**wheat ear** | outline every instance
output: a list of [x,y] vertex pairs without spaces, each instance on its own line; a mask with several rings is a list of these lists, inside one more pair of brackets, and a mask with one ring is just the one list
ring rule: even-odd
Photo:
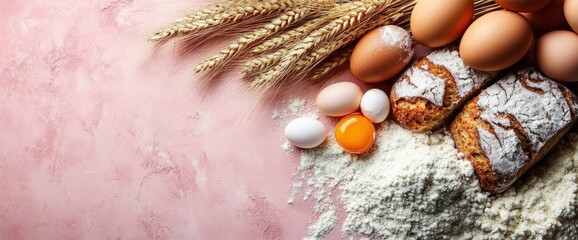
[[322,61],[330,55],[338,50],[360,38],[370,31],[380,26],[391,24],[397,24],[402,26],[408,24],[409,20],[409,13],[414,5],[414,3],[410,3],[398,8],[389,8],[383,13],[367,22],[356,27],[345,33],[341,33],[345,36],[338,40],[330,41],[321,44],[312,52],[302,59],[297,62],[294,69],[295,74],[291,76],[301,77],[305,75],[314,68]]
[[296,63],[318,45],[323,42],[331,39],[346,30],[355,26],[380,10],[387,7],[389,2],[382,2],[375,1],[371,2],[351,2],[350,9],[353,9],[342,16],[332,21],[320,29],[314,31],[301,42],[288,52],[287,56],[277,65],[276,65],[264,73],[258,76],[252,81],[251,88],[258,87],[267,84],[274,84],[287,77],[295,63]]
[[286,11],[278,17],[271,20],[271,22],[255,30],[240,37],[216,55],[200,63],[195,69],[197,73],[205,71],[212,68],[217,68],[231,62],[240,52],[254,44],[273,35],[278,32],[290,26],[297,21],[308,15],[309,11],[309,8],[297,8]]
[[281,61],[282,57],[288,52],[289,48],[282,48],[270,53],[262,55],[258,57],[252,59],[246,62],[243,71],[246,75],[253,75],[258,72],[262,71],[275,64]]
[[276,49],[283,45],[288,43],[299,39],[308,34],[312,31],[321,23],[320,18],[307,22],[291,30],[265,41],[251,50],[253,54],[259,54]]
[[[166,33],[162,31],[151,38],[152,41],[157,41],[166,38],[165,35],[170,36],[172,31],[178,34],[189,34],[189,37],[193,39],[204,35],[207,31],[217,27],[231,27],[244,21],[244,20],[258,16],[264,16],[280,12],[292,7],[296,6],[300,3],[296,0],[274,0],[272,1],[255,1],[252,5],[237,4],[233,5],[222,12],[213,15],[209,15],[205,18],[197,19],[191,22],[179,23],[175,24],[174,29],[169,29]],[[190,35],[194,33],[200,33],[197,35]]]
[[322,62],[311,75],[311,80],[313,83],[320,82],[328,78],[337,73],[337,69],[344,65],[348,62],[351,55],[353,51],[353,45],[340,52],[335,56],[329,59]]
[[293,44],[303,38],[326,20],[324,17],[319,17],[296,28],[274,37],[253,48],[252,53],[257,56],[246,62],[243,71],[247,76],[253,76],[258,72],[262,71],[273,65],[278,64],[281,60],[295,44]]
[[226,10],[245,2],[246,1],[239,1],[229,0],[229,1],[208,6],[206,8],[195,11],[175,21],[173,25],[160,30],[155,33],[154,36],[149,39],[151,41],[163,41],[175,36],[186,32],[187,26],[196,21],[209,18],[218,14],[225,12]]

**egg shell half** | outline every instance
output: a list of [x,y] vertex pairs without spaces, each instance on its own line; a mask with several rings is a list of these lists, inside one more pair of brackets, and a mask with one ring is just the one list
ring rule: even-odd
[[458,39],[464,32],[470,24],[473,18],[474,12],[474,2],[470,0],[446,0],[442,1],[430,0],[419,0],[416,4],[412,12],[410,22],[410,28],[413,36],[416,41],[428,47],[439,47],[444,46]]
[[373,30],[361,38],[355,47],[350,58],[350,68],[351,72],[355,78],[365,82],[372,83],[379,82],[390,79],[402,71],[410,61],[414,53],[413,43],[410,35],[407,31],[400,27],[392,25],[388,25]]
[[565,0],[564,5],[564,15],[567,22],[573,30],[577,33],[578,33],[578,0]]
[[495,0],[496,4],[497,4],[505,9],[506,9],[518,12],[534,12],[539,10],[547,6],[551,1],[552,0]]
[[556,30],[543,35],[537,42],[536,47],[536,61],[540,69],[544,74],[553,79],[564,82],[578,82],[578,34],[572,31],[560,30]]
[[316,147],[322,143],[326,138],[327,133],[325,128],[323,124],[318,120],[312,118],[304,117],[299,118],[295,119],[288,123],[285,129],[285,135],[288,141],[294,145],[300,148],[308,149]]
[[360,107],[363,114],[366,117],[373,123],[381,123],[386,119],[389,114],[390,110],[390,104],[389,99],[386,93],[379,89],[371,89],[364,94],[361,101]]
[[519,14],[514,12],[504,10],[489,13],[484,15],[472,23],[465,33],[461,40],[460,47],[460,55],[465,64],[475,69],[483,71],[498,71],[509,67],[515,64],[525,56],[531,47],[533,42],[533,32],[531,27],[527,20]]
[[316,99],[316,105],[319,111],[327,116],[336,117],[344,116],[358,110],[363,95],[363,91],[357,84],[350,82],[339,82],[330,85],[321,90]]

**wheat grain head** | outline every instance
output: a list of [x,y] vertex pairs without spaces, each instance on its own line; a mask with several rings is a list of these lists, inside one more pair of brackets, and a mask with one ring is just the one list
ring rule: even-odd
[[[225,3],[224,11],[218,12],[222,8],[217,8],[213,11],[208,10],[206,14],[199,14],[191,18],[191,21],[185,20],[178,21],[172,26],[157,32],[154,36],[149,39],[152,41],[160,41],[174,35],[191,34],[211,30],[211,29],[225,25],[234,25],[252,17],[268,15],[278,13],[290,8],[300,6],[301,2],[297,0],[270,0],[268,1],[238,1],[240,2],[230,1],[233,3]],[[194,38],[194,36],[189,36],[190,38]],[[198,35],[203,35],[202,33]]]
[[286,11],[278,17],[271,20],[271,22],[249,33],[245,34],[234,41],[222,50],[216,55],[200,63],[195,69],[197,73],[205,71],[209,69],[215,68],[219,71],[219,67],[229,63],[244,50],[264,39],[265,39],[286,28],[303,18],[310,12],[308,8],[302,7],[303,8],[290,9]]

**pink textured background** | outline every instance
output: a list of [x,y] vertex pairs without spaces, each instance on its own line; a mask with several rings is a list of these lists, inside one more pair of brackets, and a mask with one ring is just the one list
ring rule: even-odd
[[[179,63],[170,45],[153,54],[153,47],[146,40],[155,29],[168,23],[184,14],[186,9],[203,4],[203,1],[121,0],[100,0],[90,1],[0,0],[0,110],[0,239],[297,239],[305,236],[309,222],[315,219],[309,205],[299,202],[294,206],[288,206],[289,186],[298,163],[297,154],[289,155],[280,148],[283,123],[271,120],[271,108],[284,108],[280,105],[260,109],[244,127],[233,127],[249,102],[249,96],[241,82],[232,76],[205,95],[195,88],[192,66],[201,59],[199,55],[191,55]],[[203,57],[216,50],[212,48],[197,49]]]
[[[73,0],[50,1],[42,0],[0,0],[0,85],[0,239],[299,239],[307,235],[307,227],[315,218],[310,205],[299,200],[292,207],[286,203],[290,195],[289,186],[298,165],[298,152],[287,154],[280,147],[285,120],[271,120],[271,109],[286,109],[286,104],[280,103],[257,108],[249,123],[240,127],[235,127],[244,109],[251,105],[251,97],[238,77],[226,75],[223,82],[205,93],[194,87],[198,77],[192,74],[193,65],[217,50],[218,46],[205,45],[181,60],[171,42],[157,52],[146,40],[158,27],[169,23],[185,14],[185,10],[208,3],[203,0],[97,0],[93,1]],[[307,96],[310,100],[317,90],[313,87],[309,93],[283,97]],[[335,80],[351,79],[351,75],[345,74]],[[335,120],[325,119],[330,130]],[[329,238],[340,238],[337,229]]]

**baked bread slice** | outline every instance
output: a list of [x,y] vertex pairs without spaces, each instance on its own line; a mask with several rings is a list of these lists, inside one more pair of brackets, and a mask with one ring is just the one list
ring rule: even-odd
[[394,118],[401,126],[416,132],[424,132],[441,126],[470,98],[478,94],[480,90],[488,85],[495,79],[496,73],[477,71],[465,65],[461,59],[457,47],[446,47],[432,52],[413,63],[393,85],[390,95],[390,100]]
[[468,103],[450,126],[450,132],[457,148],[472,164],[483,190],[493,193],[501,193],[509,187],[534,164],[544,157],[547,153],[568,131],[576,121],[578,106],[575,95],[567,88],[547,78],[533,68],[524,68],[506,76],[482,92]]

